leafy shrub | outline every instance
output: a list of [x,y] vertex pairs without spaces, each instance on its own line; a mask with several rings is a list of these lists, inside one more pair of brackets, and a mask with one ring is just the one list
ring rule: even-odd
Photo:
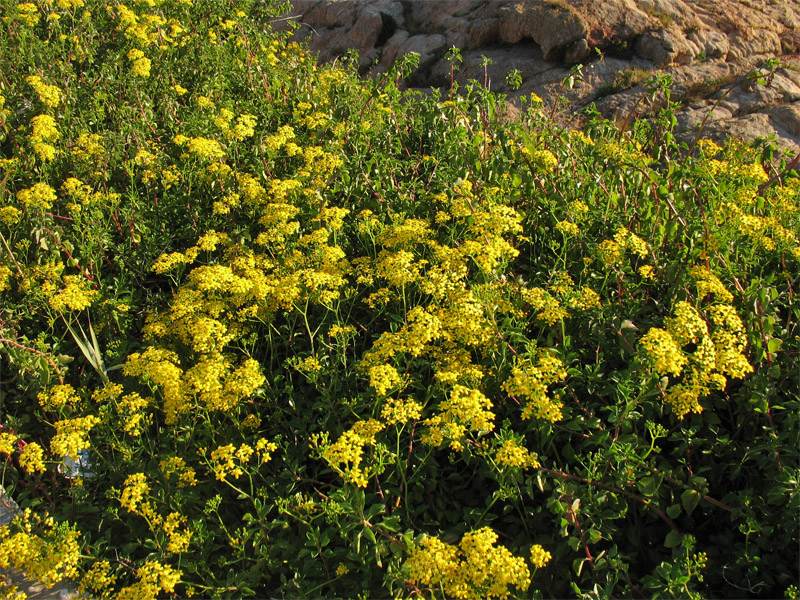
[[257,2],[3,2],[0,97],[0,245],[3,483],[27,512],[0,533],[0,567],[15,566],[49,584],[64,575],[95,597],[378,596],[727,597],[780,595],[797,582],[798,436],[798,173],[741,144],[679,146],[671,132],[673,106],[627,133],[596,117],[584,131],[562,130],[544,115],[541,100],[532,97],[520,122],[503,121],[504,101],[474,82],[446,99],[397,88],[415,60],[408,56],[375,82],[358,80],[355,62],[318,67],[305,50],[270,28],[283,7]]

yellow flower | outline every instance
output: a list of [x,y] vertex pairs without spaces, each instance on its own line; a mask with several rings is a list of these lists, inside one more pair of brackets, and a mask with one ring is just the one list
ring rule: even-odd
[[[50,108],[54,108],[59,105],[61,98],[61,91],[58,87],[45,84],[39,76],[32,75],[26,78],[26,82],[34,88],[38,95],[41,102]],[[34,12],[36,6],[29,3],[18,5],[18,10],[23,6],[34,6]],[[37,22],[39,17],[37,14],[36,18]]]
[[415,420],[419,419],[422,413],[422,406],[414,400],[410,399],[389,399],[382,409],[381,416],[385,421],[389,425],[406,422],[410,420]]
[[641,338],[641,343],[653,364],[655,371],[661,375],[671,374],[677,376],[681,373],[688,360],[673,337],[668,331],[658,328],[652,328]]
[[577,236],[580,232],[579,226],[572,222],[568,221],[560,221],[556,224],[555,228],[560,231],[568,235]]
[[58,140],[61,136],[54,118],[48,115],[43,114],[32,118],[31,120],[32,132],[29,139],[33,142],[48,142]]
[[513,440],[506,440],[496,453],[496,460],[498,464],[505,466],[529,468],[535,468],[539,466],[539,462],[537,456]]
[[37,442],[29,442],[21,449],[19,457],[19,465],[29,474],[33,474],[37,472],[45,473],[46,469],[44,461],[44,450]]
[[479,530],[467,532],[457,548],[431,536],[425,537],[421,544],[413,549],[405,564],[410,582],[436,588],[441,587],[446,597],[462,599],[495,598],[507,598],[509,594],[508,586],[513,586],[524,592],[530,586],[530,572],[523,558],[514,557],[504,546],[495,546],[498,536],[488,526]]
[[0,568],[5,569],[11,568],[25,573],[27,577],[49,588],[65,578],[72,579],[78,576],[77,566],[81,558],[80,535],[71,524],[64,522],[56,524],[52,518],[43,518],[26,509],[11,525],[0,528]]
[[88,416],[58,421],[53,424],[56,429],[56,433],[51,440],[50,444],[52,452],[59,457],[69,456],[76,461],[78,460],[78,453],[82,450],[88,449],[90,445],[89,438],[89,433],[92,428],[100,422],[99,418],[89,414]]
[[5,432],[0,432],[0,453],[10,455],[16,450],[16,446],[17,436],[11,433]]
[[80,398],[73,387],[67,383],[63,385],[57,385],[50,389],[48,393],[38,393],[38,399],[41,407],[45,410],[56,412],[69,405],[73,407],[80,403]]
[[545,551],[541,545],[536,544],[531,547],[531,551],[530,556],[531,562],[535,567],[539,568],[543,568],[549,562],[552,557],[551,552]]
[[116,576],[112,572],[110,563],[106,560],[99,560],[94,562],[90,568],[81,579],[78,587],[82,595],[92,591],[97,597],[107,597],[102,593],[112,587],[116,581]]
[[13,206],[7,206],[0,208],[0,221],[10,225],[16,224],[20,219],[21,211]]
[[196,100],[199,107],[204,109],[213,108],[215,105],[213,101],[209,98],[205,96],[198,96]]
[[218,141],[200,137],[195,138],[191,138],[188,142],[188,149],[191,153],[203,158],[210,159],[220,159],[224,157],[225,153]]
[[93,302],[99,291],[90,289],[90,282],[78,275],[65,275],[63,278],[65,283],[65,287],[49,298],[48,302],[53,310],[63,313],[64,309],[79,311],[89,307]]
[[389,391],[402,386],[403,381],[396,369],[392,366],[387,364],[373,366],[369,370],[370,386],[374,388],[378,397],[386,396]]
[[36,183],[31,187],[17,192],[17,198],[24,207],[32,209],[50,210],[56,199],[56,193],[54,189],[45,183]]

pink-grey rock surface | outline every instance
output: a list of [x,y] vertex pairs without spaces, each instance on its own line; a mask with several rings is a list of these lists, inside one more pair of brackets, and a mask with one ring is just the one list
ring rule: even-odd
[[[673,101],[680,101],[679,128],[688,137],[716,104],[703,135],[720,140],[730,134],[749,141],[773,135],[781,148],[797,153],[800,145],[800,0],[293,0],[291,17],[299,26],[294,36],[307,40],[322,62],[333,60],[350,49],[358,50],[360,71],[366,76],[380,74],[405,53],[418,52],[421,63],[406,83],[414,87],[447,86],[450,80],[450,65],[444,55],[453,45],[461,50],[463,62],[456,74],[457,81],[484,80],[483,56],[492,60],[487,70],[492,90],[508,93],[509,100],[534,92],[548,102],[562,94],[568,102],[559,111],[560,118],[580,120],[580,108],[594,103],[605,117],[623,121],[635,106],[637,116],[645,116],[649,105],[636,102],[646,92],[642,80],[649,73],[664,72],[674,77]],[[744,76],[773,58],[781,59],[783,66],[776,71],[769,87],[753,86]],[[577,63],[583,64],[582,77],[571,90],[561,90],[561,82]],[[510,90],[505,83],[506,73],[518,68],[523,80],[520,90]]]

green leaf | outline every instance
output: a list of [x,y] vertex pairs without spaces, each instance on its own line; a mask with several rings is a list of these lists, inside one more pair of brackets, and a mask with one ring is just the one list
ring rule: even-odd
[[654,495],[658,487],[658,481],[653,477],[643,477],[637,484],[637,486],[642,493],[647,496],[651,496]]
[[666,510],[666,514],[672,519],[677,518],[680,514],[681,510],[681,506],[678,504],[671,504]]
[[683,506],[687,513],[687,514],[691,515],[693,511],[696,507],[699,502],[700,498],[700,494],[694,490],[685,490],[681,495],[681,501]]
[[768,341],[767,346],[769,352],[774,353],[778,351],[783,343],[781,339],[777,338],[773,338]]
[[665,539],[664,545],[668,548],[673,548],[679,546],[681,543],[683,536],[678,530],[671,530],[667,535]]

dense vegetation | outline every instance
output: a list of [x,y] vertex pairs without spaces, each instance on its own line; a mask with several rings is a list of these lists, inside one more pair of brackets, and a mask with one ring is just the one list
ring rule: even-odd
[[557,108],[526,98],[521,119],[506,122],[504,100],[475,83],[427,96],[397,87],[415,63],[411,55],[376,80],[359,80],[353,61],[319,67],[303,48],[270,29],[283,7],[257,2],[0,0],[0,340],[2,484],[26,511],[0,533],[0,567],[15,567],[49,585],[64,576],[92,597],[496,597],[798,597],[798,404],[800,178],[768,143],[756,150],[739,143],[677,142],[667,79],[653,78],[646,100],[663,108],[625,132],[596,116],[580,132],[555,125]]

